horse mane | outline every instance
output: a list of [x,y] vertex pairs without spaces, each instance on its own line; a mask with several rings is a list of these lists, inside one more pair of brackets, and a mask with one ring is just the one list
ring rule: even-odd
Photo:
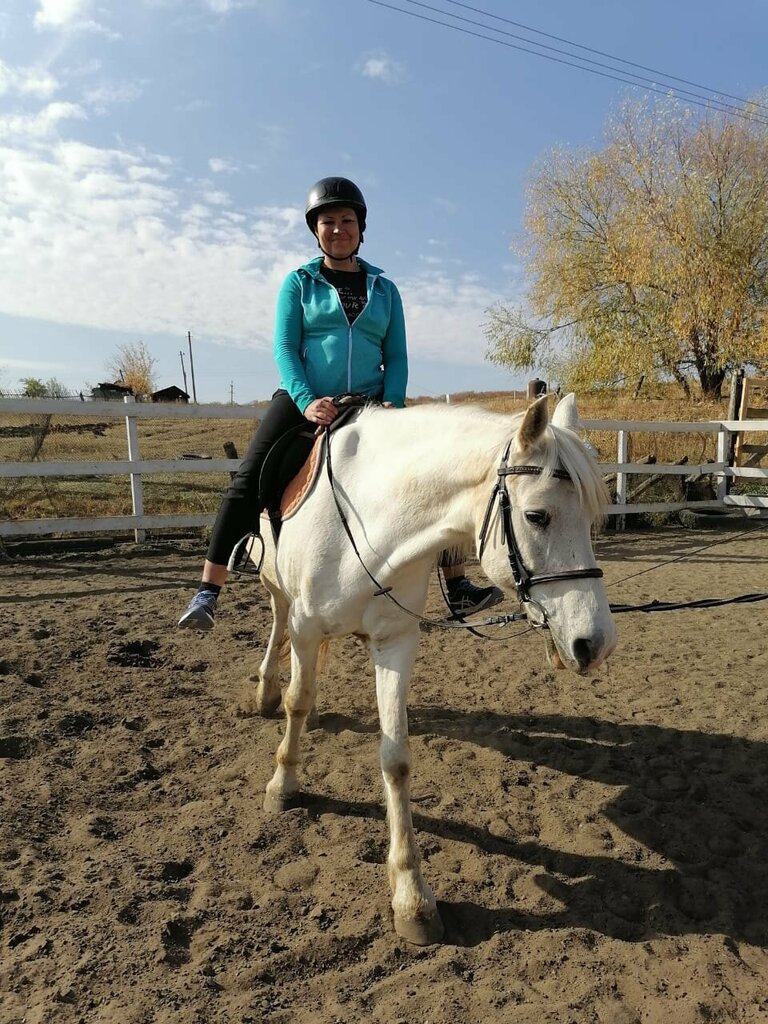
[[550,423],[545,433],[548,442],[545,469],[550,472],[557,468],[562,468],[569,474],[581,504],[593,523],[600,521],[605,517],[605,506],[610,503],[610,495],[596,459],[590,453],[578,435],[570,429],[556,426]]
[[[511,415],[495,412],[476,405],[467,404],[459,406],[430,404],[407,407],[406,411],[410,436],[418,436],[422,433],[414,420],[423,420],[425,425],[439,420],[457,425],[463,435],[483,438],[482,447],[488,458],[487,464],[477,463],[477,446],[465,456],[468,464],[477,474],[478,481],[499,463],[504,446],[515,436],[524,416],[523,412]],[[556,469],[563,469],[569,474],[580,502],[591,521],[599,521],[604,515],[604,508],[609,502],[609,494],[598,465],[577,434],[570,429],[553,425],[550,421],[537,447],[537,455],[543,460],[544,474],[550,474]],[[380,410],[372,407],[362,410],[361,417],[378,416]],[[444,441],[446,436],[444,431],[441,436]]]

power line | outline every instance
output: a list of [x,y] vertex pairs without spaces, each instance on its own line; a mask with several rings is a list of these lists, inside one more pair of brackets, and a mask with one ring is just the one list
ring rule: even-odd
[[[368,3],[433,24],[439,25],[465,35],[477,38],[546,59],[553,62],[568,66],[605,78],[668,97],[671,90],[658,88],[651,85],[642,85],[620,75],[615,75],[586,66],[582,63],[576,63],[494,37],[477,32],[412,11],[403,9],[381,0],[367,0]],[[733,111],[714,100],[701,101],[696,99],[689,99],[694,105],[734,116],[744,120],[768,126],[768,121],[757,116],[740,111]],[[492,31],[499,31],[487,26],[480,26]],[[582,60],[577,55],[573,54],[575,60]],[[542,45],[531,41],[534,46]]]
[[453,5],[536,34],[561,42],[569,46],[602,56],[613,61],[643,70],[670,80],[686,84],[713,94],[733,99],[742,104],[750,104],[768,110],[768,105],[753,101],[682,78],[614,55],[532,27],[472,6],[457,0],[442,0]]
[[[579,56],[568,51],[529,39],[523,36],[500,29],[496,29],[492,27],[465,17],[448,12],[419,0],[403,0],[405,2],[418,7],[476,26],[504,36],[528,43],[538,48],[569,57],[573,57],[578,61],[611,71],[616,71],[636,79],[642,83],[663,86],[667,84],[630,71],[625,71],[621,68],[617,68],[612,65]],[[741,108],[717,98],[719,94],[708,96],[670,85],[669,87],[681,95],[701,100],[710,103],[715,102],[725,110],[734,113],[741,113]],[[500,21],[508,22],[508,20],[462,3],[458,6],[471,10],[484,16],[490,17]],[[658,74],[671,80],[682,81],[672,76],[667,76],[658,71]],[[711,93],[716,92],[703,86],[695,86]],[[563,39],[570,46],[580,46]],[[612,60],[618,60],[623,63],[620,58],[614,58],[606,54]],[[444,2],[454,2],[454,0],[444,0]],[[546,56],[543,52],[540,56]],[[745,103],[749,101],[741,101]],[[508,23],[517,24],[512,22]]]

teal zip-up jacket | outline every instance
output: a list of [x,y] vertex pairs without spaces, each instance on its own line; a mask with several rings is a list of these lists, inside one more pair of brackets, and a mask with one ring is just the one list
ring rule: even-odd
[[274,355],[281,378],[280,386],[287,391],[302,413],[315,398],[351,392],[368,395],[404,407],[407,381],[407,359],[404,317],[400,295],[395,285],[382,276],[383,271],[359,259],[367,274],[367,304],[350,327],[336,290],[320,273],[321,256],[288,274],[278,294],[274,340]]

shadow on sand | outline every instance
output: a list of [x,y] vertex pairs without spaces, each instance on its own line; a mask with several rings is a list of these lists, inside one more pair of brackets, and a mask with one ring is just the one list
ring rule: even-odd
[[[663,857],[668,867],[653,869],[606,856],[582,856],[535,842],[501,838],[467,822],[437,819],[416,811],[413,820],[417,830],[543,869],[536,882],[566,908],[552,914],[532,915],[511,908],[489,909],[474,903],[441,903],[447,941],[472,946],[501,931],[583,927],[619,939],[638,941],[662,934],[721,933],[729,944],[741,941],[768,947],[768,744],[732,737],[644,725],[617,725],[596,719],[553,715],[503,715],[486,712],[459,712],[449,708],[419,707],[410,710],[410,734],[440,736],[488,747],[515,761],[545,765],[565,774],[619,787],[617,796],[601,809],[606,818],[630,837]],[[306,793],[304,803],[311,814],[325,812],[379,819],[384,815],[379,802],[352,803]],[[371,724],[323,715],[324,724],[332,733],[340,726],[371,733]]]

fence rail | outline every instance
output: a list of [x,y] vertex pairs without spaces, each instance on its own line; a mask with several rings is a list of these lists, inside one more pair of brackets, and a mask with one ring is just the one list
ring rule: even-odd
[[[586,419],[579,425],[585,430],[617,432],[617,462],[599,464],[603,473],[616,476],[616,500],[605,512],[618,518],[618,527],[630,513],[722,508],[728,506],[768,508],[768,496],[728,494],[728,479],[745,478],[768,481],[768,468],[740,467],[729,461],[732,434],[768,432],[768,420],[676,421],[623,421]],[[142,475],[234,471],[240,463],[238,459],[205,459],[143,460],[140,455],[136,424],[141,419],[258,419],[269,405],[265,402],[248,406],[175,404],[97,401],[0,398],[0,414],[36,414],[125,419],[128,456],[126,460],[79,462],[0,462],[0,478],[115,476],[129,476],[131,484],[133,515],[125,516],[16,520],[0,520],[0,537],[23,537],[56,533],[67,534],[134,530],[135,540],[143,540],[147,529],[200,527],[213,525],[214,515],[144,515]],[[711,463],[672,465],[628,462],[629,434],[636,433],[708,433],[717,435],[717,460]],[[708,500],[630,503],[627,499],[628,476],[649,474],[671,476],[713,475],[718,479],[717,496]]]

